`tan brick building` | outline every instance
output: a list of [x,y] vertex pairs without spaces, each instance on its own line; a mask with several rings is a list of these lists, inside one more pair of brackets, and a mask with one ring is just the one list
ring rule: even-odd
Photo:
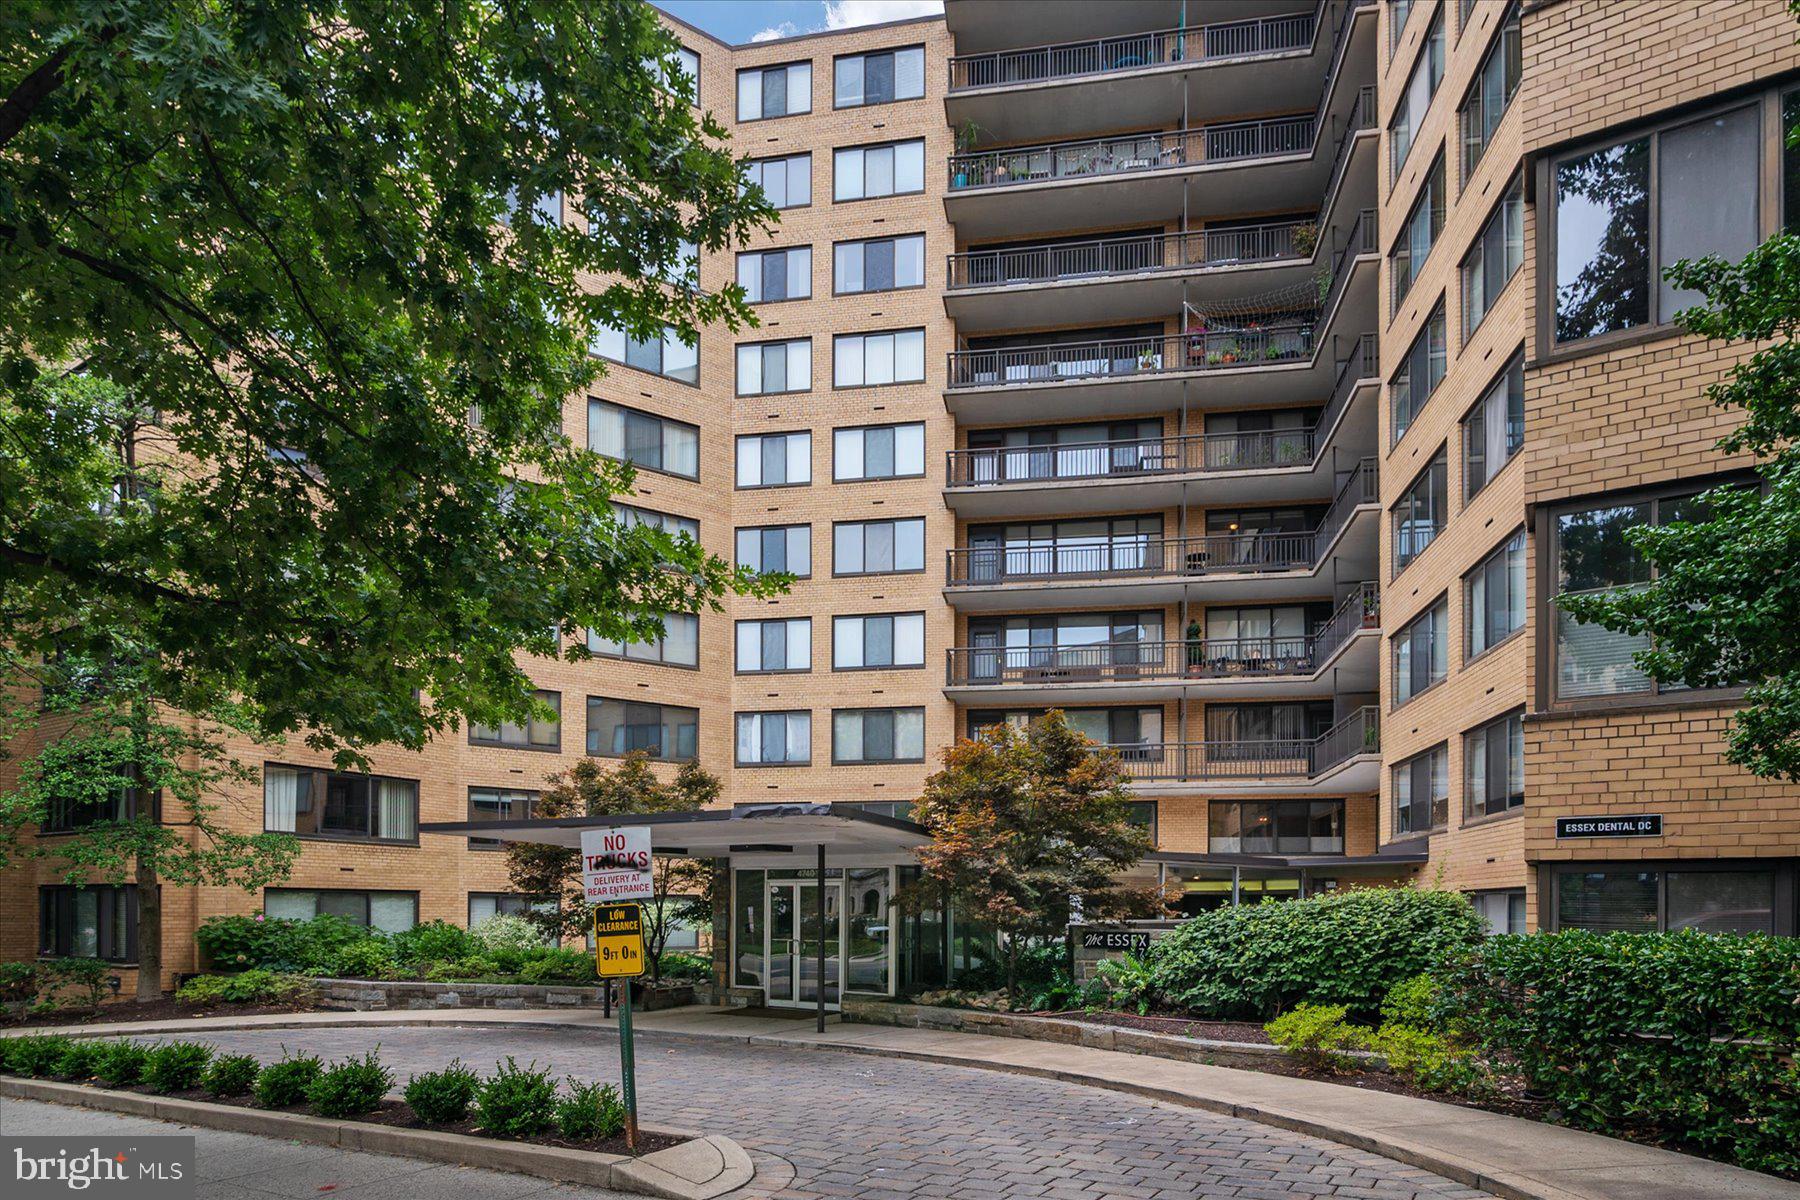
[[[827,801],[903,806],[954,737],[1056,706],[1124,755],[1160,849],[1148,868],[1181,888],[1184,909],[1415,877],[1477,894],[1496,926],[1793,928],[1800,792],[1754,782],[1719,757],[1734,697],[1656,692],[1632,670],[1624,640],[1556,622],[1553,594],[1620,583],[1564,543],[1610,537],[1745,465],[1711,449],[1725,423],[1702,389],[1739,356],[1677,333],[1648,260],[1744,249],[1786,221],[1781,85],[1800,72],[1792,23],[1776,0],[1371,1],[949,0],[947,16],[731,47],[675,20],[700,92],[783,217],[765,242],[701,259],[701,286],[746,285],[761,327],[704,331],[696,348],[595,339],[609,374],[566,405],[565,430],[640,466],[635,509],[692,530],[715,553],[802,576],[790,594],[672,622],[666,642],[587,662],[532,662],[532,677],[560,703],[560,724],[452,737],[421,754],[377,753],[374,780],[335,777],[300,747],[265,756],[263,792],[239,798],[238,823],[308,834],[293,880],[261,897],[205,887],[165,895],[169,972],[196,970],[190,930],[212,913],[336,911],[386,926],[514,908],[498,853],[418,825],[528,812],[529,795],[578,757],[654,745],[666,759],[694,756],[726,781],[724,803]],[[0,931],[0,952],[124,952],[105,926],[129,897],[55,891],[46,867],[11,872],[6,897],[44,921]],[[1655,836],[1558,838],[1557,818],[1660,817]]]

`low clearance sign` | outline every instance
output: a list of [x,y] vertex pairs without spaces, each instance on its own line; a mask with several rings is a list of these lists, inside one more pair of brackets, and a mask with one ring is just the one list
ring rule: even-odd
[[651,840],[651,832],[648,826],[583,830],[581,838],[582,871],[586,902],[590,904],[653,898]]

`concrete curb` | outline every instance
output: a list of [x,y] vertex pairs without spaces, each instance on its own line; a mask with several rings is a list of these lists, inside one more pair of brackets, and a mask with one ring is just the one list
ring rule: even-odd
[[728,1137],[690,1135],[685,1131],[645,1130],[672,1136],[691,1136],[695,1139],[638,1158],[433,1131],[248,1108],[243,1106],[125,1092],[49,1080],[0,1077],[0,1097],[71,1105],[227,1131],[322,1144],[342,1149],[499,1170],[583,1186],[630,1192],[674,1200],[712,1200],[749,1183],[755,1171],[747,1153]]

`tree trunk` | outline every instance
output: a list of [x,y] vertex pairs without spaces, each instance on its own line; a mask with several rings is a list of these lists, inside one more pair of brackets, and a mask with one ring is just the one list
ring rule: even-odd
[[141,855],[137,860],[135,871],[138,902],[137,938],[138,980],[136,1001],[142,1005],[162,1000],[161,974],[162,964],[160,887],[154,863]]
[[1013,995],[1016,989],[1018,945],[1017,939],[1009,936],[1007,940],[1006,957],[1007,961],[1006,978],[1006,988],[1009,998]]

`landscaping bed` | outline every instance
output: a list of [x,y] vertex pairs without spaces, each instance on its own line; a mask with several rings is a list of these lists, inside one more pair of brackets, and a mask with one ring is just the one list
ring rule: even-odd
[[1261,1023],[1205,1020],[1179,1015],[1140,1014],[1111,1010],[1077,1010],[1016,1015],[1025,1017],[1040,1016],[1198,1039],[1264,1045],[1273,1045]]
[[315,996],[266,1003],[235,1003],[227,1001],[203,1005],[180,1002],[171,995],[152,1003],[141,1003],[125,1000],[103,1005],[98,1008],[60,1008],[50,1011],[32,1011],[22,1006],[6,1015],[6,1023],[36,1027],[81,1027],[223,1016],[276,1015],[317,1011],[320,1007]]

